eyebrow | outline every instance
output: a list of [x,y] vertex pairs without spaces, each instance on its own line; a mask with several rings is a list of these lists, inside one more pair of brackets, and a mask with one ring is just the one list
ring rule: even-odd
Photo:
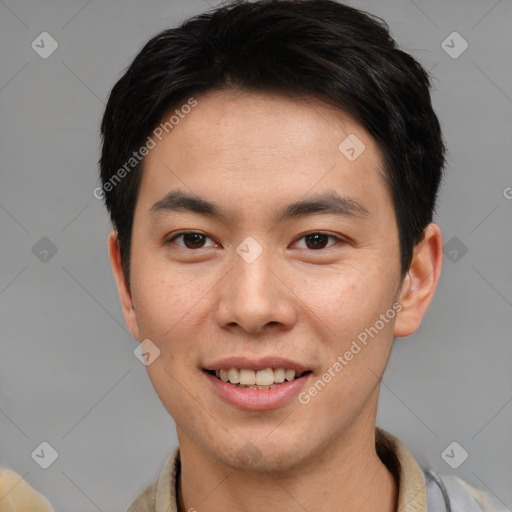
[[[332,214],[345,217],[369,217],[369,211],[358,201],[333,192],[319,194],[289,204],[274,211],[273,219],[276,223],[315,214]],[[202,198],[179,191],[172,191],[154,204],[150,211],[151,215],[166,214],[176,212],[190,212],[212,218],[218,218],[229,224],[230,217],[217,203],[206,200]]]

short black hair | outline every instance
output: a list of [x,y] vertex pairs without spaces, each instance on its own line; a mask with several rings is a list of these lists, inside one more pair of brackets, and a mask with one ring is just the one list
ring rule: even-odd
[[331,0],[258,0],[253,2],[237,1],[191,18],[178,27],[165,30],[148,41],[110,92],[101,126],[102,146],[100,169],[102,188],[96,189],[105,201],[118,236],[124,273],[129,284],[131,237],[134,213],[144,162],[140,151],[167,114],[179,105],[187,105],[202,93],[214,90],[231,89],[260,92],[273,92],[320,99],[353,116],[375,139],[383,155],[384,171],[391,191],[399,235],[402,274],[406,273],[410,265],[414,246],[423,239],[425,226],[431,223],[445,160],[445,148],[438,119],[433,110],[430,97],[431,79],[423,67],[409,54],[399,49],[384,21],[376,16]]

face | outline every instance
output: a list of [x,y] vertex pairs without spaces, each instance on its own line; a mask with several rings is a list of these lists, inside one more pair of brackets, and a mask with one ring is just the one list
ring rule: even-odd
[[[229,467],[267,470],[297,466],[343,438],[374,424],[380,378],[385,370],[394,337],[401,280],[398,234],[392,199],[382,172],[382,157],[372,137],[353,118],[316,100],[298,100],[277,95],[218,91],[197,97],[197,105],[148,153],[135,211],[131,252],[131,291],[121,291],[127,323],[138,341],[149,339],[161,352],[146,369],[159,398],[176,423],[180,445],[188,443]],[[260,370],[269,367],[307,372],[301,378],[266,389],[244,389],[225,382],[205,370],[243,369],[244,379],[253,375],[245,370]],[[204,202],[189,203],[178,195],[191,196]]]

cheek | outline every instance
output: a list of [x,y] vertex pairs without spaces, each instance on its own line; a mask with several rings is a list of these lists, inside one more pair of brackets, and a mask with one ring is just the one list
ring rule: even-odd
[[[323,365],[322,372],[330,382],[328,386],[329,390],[322,394],[327,403],[335,402],[342,398],[354,403],[358,403],[371,392],[385,368],[392,345],[394,320],[396,313],[393,307],[393,276],[368,268],[363,271],[354,269],[350,272],[344,272],[336,279],[308,279],[303,281],[301,298],[304,317],[308,316],[312,325],[316,326],[316,336],[323,355],[322,360]],[[381,320],[381,315],[387,314],[385,321]],[[354,397],[360,393],[359,399]]]
[[179,272],[171,272],[167,265],[152,264],[149,259],[137,267],[138,271],[132,274],[132,294],[140,333],[143,337],[162,341],[173,337],[174,333],[185,325],[187,316],[201,297],[201,289],[197,284],[183,279]]
[[391,276],[375,268],[366,268],[346,267],[328,269],[328,271],[304,276],[298,283],[294,283],[293,292],[300,300],[298,301],[306,314],[308,310],[322,320],[326,328],[331,328],[333,336],[340,330],[339,334],[354,332],[374,323],[376,319],[390,307],[393,297],[393,280]]

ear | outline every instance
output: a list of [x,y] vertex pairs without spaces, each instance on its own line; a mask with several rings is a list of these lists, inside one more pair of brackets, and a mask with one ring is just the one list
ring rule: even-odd
[[119,241],[117,232],[113,231],[108,238],[108,245],[110,261],[113,273],[116,281],[122,308],[123,315],[127,326],[134,338],[139,341],[139,332],[135,310],[130,290],[127,284],[122,266]]
[[442,264],[442,236],[441,229],[435,224],[431,223],[425,228],[423,240],[414,248],[411,264],[402,284],[399,298],[402,308],[398,314],[395,325],[395,337],[404,337],[413,333],[418,329],[434,295],[441,272]]

